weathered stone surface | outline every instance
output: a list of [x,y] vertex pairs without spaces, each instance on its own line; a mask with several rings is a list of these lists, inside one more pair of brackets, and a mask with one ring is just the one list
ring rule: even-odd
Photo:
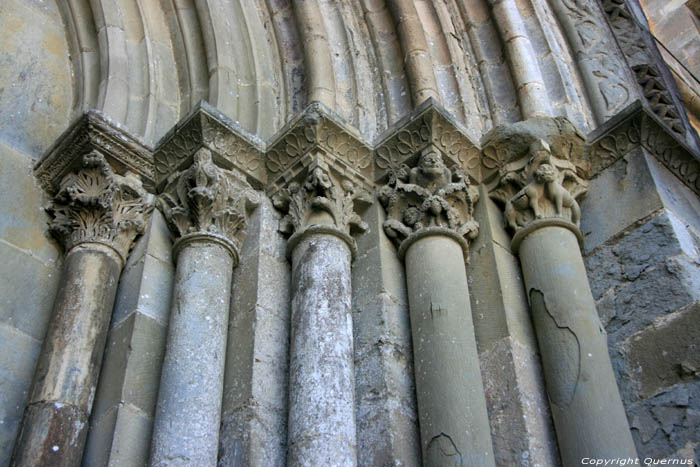
[[606,336],[597,314],[587,279],[576,235],[570,230],[557,225],[540,227],[526,235],[519,250],[524,279],[529,295],[534,323],[541,354],[547,390],[563,463],[567,465],[576,465],[585,457],[598,458],[637,457],[608,353]]
[[119,324],[133,313],[137,311],[159,321],[164,324],[168,322],[169,317],[175,269],[173,265],[164,262],[152,256],[150,252],[126,267],[120,279],[120,284],[115,303],[112,321],[112,326]]
[[95,404],[92,416],[94,420],[99,420],[108,409],[123,404],[129,404],[151,418],[155,412],[160,372],[165,346],[166,328],[162,324],[139,312],[135,312],[110,331],[105,351],[104,362],[95,400]]
[[29,394],[32,378],[41,347],[41,342],[22,332],[0,323],[0,448],[0,465],[8,465],[16,437],[19,432],[23,414]]
[[649,457],[658,459],[673,456],[680,450],[685,451],[684,460],[689,460],[696,462],[700,459],[700,447],[697,442],[700,437],[700,414],[697,409],[697,405],[700,398],[700,386],[697,381],[678,384],[647,400],[630,404],[628,409],[632,431],[640,456],[644,458]]
[[35,375],[29,406],[13,455],[13,465],[31,465],[36,458],[56,452],[52,447],[57,446],[65,456],[59,461],[69,465],[80,460],[87,432],[87,422],[91,410],[102,358],[110,314],[116,292],[118,275],[121,269],[121,259],[112,248],[97,244],[81,244],[71,249],[66,258],[58,294],[54,303],[54,312]]
[[604,319],[609,341],[615,343],[646,327],[659,317],[700,299],[700,269],[697,263],[697,252],[692,236],[671,212],[663,211],[647,222],[588,255],[586,262],[600,313]]
[[[0,141],[0,157],[2,169],[0,173],[0,209],[2,213],[0,217],[0,238],[44,262],[60,269],[58,262],[61,251],[57,243],[47,240],[45,224],[48,220],[48,215],[40,207],[46,205],[46,199],[36,179],[31,176],[33,161],[25,154],[15,150]],[[54,279],[58,281],[58,274]]]
[[470,247],[470,261],[467,267],[472,313],[483,381],[497,465],[551,465],[560,461],[548,403],[544,393],[544,381],[537,351],[537,345],[518,260],[509,249],[510,242],[500,210],[487,195],[486,188],[481,185],[482,197],[476,207],[474,215],[481,228],[480,234]]
[[381,228],[384,218],[383,209],[375,201],[363,218],[369,224],[369,232],[358,239],[359,254],[353,265],[353,328],[355,359],[356,409],[358,441],[358,465],[418,465],[420,458],[420,442],[418,433],[411,338],[404,272],[395,250]]
[[502,466],[513,465],[556,465],[560,462],[558,449],[542,375],[542,369],[537,355],[533,353],[533,349],[524,346],[517,340],[511,337],[506,337],[494,343],[479,355],[492,435],[496,465]]
[[216,465],[225,356],[231,282],[234,260],[228,250],[219,244],[208,243],[206,238],[199,242],[188,243],[178,254],[166,349],[158,394],[158,400],[151,451],[151,463],[156,466],[177,464]]
[[287,424],[290,291],[290,267],[284,256],[284,238],[277,231],[280,216],[275,212],[269,201],[264,200],[251,218],[245,240],[241,248],[241,263],[234,272],[232,291],[231,315],[228,332],[226,363],[218,462],[220,466],[257,465],[284,465],[286,460]]
[[646,399],[673,385],[684,381],[700,379],[700,353],[698,348],[697,337],[700,333],[700,302],[696,302],[676,312],[658,319],[651,325],[626,339],[621,345],[625,350],[627,363],[637,382],[639,398]]
[[[472,321],[466,273],[460,251],[462,247],[457,241],[444,235],[433,235],[416,240],[406,251],[406,271],[413,340],[416,387],[422,445],[423,463],[430,466],[471,464],[476,465],[495,465],[486,405]],[[471,420],[466,429],[462,420]]]
[[351,466],[357,465],[355,411],[355,385],[354,381],[351,300],[350,250],[346,242],[335,236],[312,234],[301,240],[292,253],[292,282],[293,290],[290,353],[290,377],[288,465],[319,465],[332,464]]
[[49,2],[28,2],[17,0],[8,0],[0,8],[0,29],[4,30],[0,56],[0,107],[6,109],[0,117],[0,140],[37,159],[68,124],[73,108],[74,91],[69,47],[62,19],[56,4]]

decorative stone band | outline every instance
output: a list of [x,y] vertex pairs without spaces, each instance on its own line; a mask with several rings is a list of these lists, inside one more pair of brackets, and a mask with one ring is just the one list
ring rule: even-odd
[[581,248],[583,248],[584,240],[583,234],[579,228],[571,222],[565,219],[557,218],[548,218],[544,219],[538,219],[531,222],[524,227],[518,230],[513,237],[511,243],[511,249],[516,255],[524,238],[531,233],[539,229],[549,227],[561,227],[570,230],[576,237]]
[[405,239],[401,243],[399,247],[398,254],[401,260],[404,260],[406,253],[412,244],[421,239],[432,236],[441,236],[450,238],[458,243],[462,250],[465,263],[468,263],[469,245],[467,241],[464,237],[453,230],[443,227],[428,227],[419,230],[411,234]]
[[233,265],[234,269],[238,265],[239,259],[239,255],[238,246],[228,238],[226,236],[210,232],[194,232],[185,235],[177,239],[173,245],[173,251],[174,259],[177,259],[178,254],[187,246],[198,243],[215,244],[222,246],[230,255],[233,259]]
[[307,237],[314,235],[329,235],[334,236],[344,241],[350,250],[351,254],[351,259],[354,261],[358,253],[358,249],[355,240],[347,233],[335,227],[327,225],[310,225],[302,230],[294,233],[287,241],[286,254],[287,258],[291,260],[293,251],[298,244]]

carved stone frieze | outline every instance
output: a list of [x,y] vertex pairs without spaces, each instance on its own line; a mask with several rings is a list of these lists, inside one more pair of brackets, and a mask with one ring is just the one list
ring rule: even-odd
[[633,72],[642,94],[652,111],[673,131],[681,135],[685,133],[683,122],[678,108],[657,66],[664,66],[651,48],[649,44],[653,39],[649,36],[636,21],[625,0],[602,0],[602,7],[608,17],[608,21]]
[[673,173],[687,186],[700,196],[700,162],[694,155],[692,151],[679,136],[667,130],[667,126],[653,113],[638,101],[622,115],[620,119],[599,129],[591,138],[587,148],[588,158],[592,164],[592,174],[598,173],[636,148],[642,147],[652,154],[669,170]]
[[472,217],[474,206],[478,199],[478,193],[475,187],[471,186],[468,177],[459,166],[447,167],[443,160],[443,153],[434,145],[430,145],[421,152],[411,166],[404,164],[390,174],[388,183],[379,189],[378,198],[386,210],[387,218],[383,225],[386,234],[396,244],[401,255],[406,249],[406,240],[431,232],[449,235],[458,240],[467,254],[468,241],[473,240],[478,234],[478,224]]
[[43,188],[50,193],[58,191],[65,175],[81,167],[83,163],[83,156],[93,151],[98,151],[106,160],[112,170],[119,174],[130,172],[141,178],[146,188],[151,189],[153,182],[153,167],[149,148],[128,133],[117,123],[112,122],[99,112],[94,110],[90,110],[82,115],[76,122],[63,133],[40,161],[35,165],[34,172]]
[[375,160],[376,167],[375,180],[383,180],[391,173],[396,173],[406,161],[430,146],[435,146],[450,163],[458,166],[475,180],[481,181],[481,172],[479,163],[480,151],[477,145],[467,136],[466,131],[430,98],[406,121],[400,121],[377,146]]
[[323,158],[317,157],[308,166],[302,174],[278,191],[272,198],[274,206],[285,214],[280,223],[280,232],[297,237],[305,232],[331,233],[344,239],[354,251],[353,234],[360,234],[368,231],[368,226],[360,217],[358,212],[362,206],[369,203],[369,195],[362,187],[332,170]]
[[202,148],[210,150],[216,163],[226,169],[236,169],[246,174],[250,181],[258,186],[265,185],[267,178],[264,162],[264,143],[258,138],[248,133],[236,123],[232,121],[206,102],[201,102],[189,115],[161,140],[154,154],[153,161],[156,185],[160,191],[165,186],[170,175],[190,166],[196,153]]
[[357,132],[346,124],[320,103],[314,103],[307,108],[303,114],[289,123],[272,142],[267,150],[265,163],[270,179],[278,180],[286,177],[285,173],[290,171],[294,172],[305,156],[319,152],[323,152],[331,156],[330,162],[338,170],[347,173],[356,178],[371,179],[372,161],[372,149]]
[[177,238],[175,250],[182,247],[189,240],[206,237],[227,247],[232,255],[236,259],[249,214],[260,201],[260,193],[254,190],[246,180],[235,172],[221,168],[214,163],[211,151],[205,148],[201,148],[194,154],[192,163],[189,167],[170,176],[168,184],[160,198],[159,203],[171,230]]
[[92,151],[82,157],[81,166],[63,177],[58,190],[53,197],[51,204],[46,210],[50,217],[49,231],[64,247],[67,253],[76,245],[84,243],[102,243],[112,248],[125,260],[136,236],[144,232],[146,217],[152,206],[150,201],[151,197],[143,188],[140,180],[131,171],[123,177],[114,173],[103,155],[97,151]]
[[572,44],[577,60],[586,71],[584,77],[588,91],[591,95],[599,122],[605,121],[627,106],[637,97],[634,81],[620,52],[612,43],[612,37],[605,24],[604,14],[596,0],[563,0],[552,2],[552,6],[563,25],[566,34]]

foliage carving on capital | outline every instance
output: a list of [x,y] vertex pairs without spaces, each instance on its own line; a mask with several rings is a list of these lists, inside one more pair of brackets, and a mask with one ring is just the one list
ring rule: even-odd
[[332,227],[346,234],[363,233],[368,230],[368,226],[360,217],[356,209],[357,204],[367,200],[365,194],[350,180],[337,180],[323,163],[313,162],[310,166],[302,182],[293,181],[277,193],[272,199],[274,206],[285,214],[280,223],[280,232],[287,234],[296,233],[315,225],[324,225]]
[[250,211],[260,203],[260,193],[254,190],[243,177],[234,172],[220,168],[213,162],[211,153],[208,149],[202,148],[195,153],[191,167],[171,175],[165,192],[160,198],[160,206],[171,230],[175,236],[180,238],[190,234],[214,234],[223,237],[232,243],[235,248],[239,248]]
[[101,152],[94,150],[82,157],[81,165],[75,170],[64,176],[56,193],[46,211],[50,217],[49,232],[69,251],[76,245],[84,243],[101,243],[111,247],[125,260],[135,238],[145,231],[146,219],[152,207],[150,195],[145,191],[139,178],[129,171],[123,176],[114,173]]
[[580,222],[580,208],[577,200],[587,192],[588,183],[576,174],[577,168],[571,161],[555,156],[546,141],[539,139],[532,143],[525,158],[505,165],[499,170],[497,186],[489,196],[504,205],[504,219],[507,228],[516,232],[535,220],[551,218],[566,219],[578,227]]
[[446,166],[441,153],[435,146],[430,146],[423,151],[419,157],[416,165],[412,168],[405,164],[390,174],[388,183],[378,190],[378,198],[388,214],[383,226],[386,234],[398,246],[409,236],[424,229],[435,227],[447,229],[468,240],[473,240],[478,234],[478,224],[472,217],[474,206],[478,199],[478,192],[469,182],[468,178],[459,168],[451,169]]

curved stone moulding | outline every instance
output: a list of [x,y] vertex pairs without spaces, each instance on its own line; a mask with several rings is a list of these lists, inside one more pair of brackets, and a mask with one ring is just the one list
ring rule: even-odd
[[462,0],[440,2],[380,0],[336,3],[318,0],[303,2],[260,0],[241,2],[166,0],[158,2],[72,0],[60,5],[67,26],[75,71],[76,111],[97,107],[152,144],[199,101],[204,98],[257,137],[268,139],[311,102],[321,102],[359,131],[366,140],[374,140],[428,97],[439,103],[477,140],[494,125],[514,122],[531,115],[562,115],[585,128],[594,126],[577,72],[558,56],[568,57],[578,51],[564,44],[568,30],[560,30],[548,5],[538,0],[523,3],[476,1],[468,8]]

